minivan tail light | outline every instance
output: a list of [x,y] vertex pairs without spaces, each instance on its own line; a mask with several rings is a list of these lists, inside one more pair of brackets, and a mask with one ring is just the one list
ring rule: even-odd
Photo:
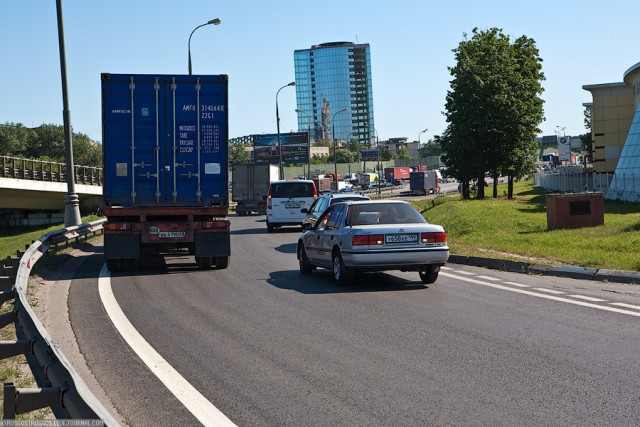
[[356,235],[352,237],[352,246],[375,245],[382,245],[384,242],[384,235],[380,234],[373,234],[371,235]]
[[425,233],[421,233],[421,242],[424,243],[446,243],[447,239],[446,232],[423,232]]

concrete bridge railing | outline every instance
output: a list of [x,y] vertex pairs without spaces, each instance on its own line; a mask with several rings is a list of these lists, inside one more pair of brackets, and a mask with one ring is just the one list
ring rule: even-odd
[[[11,178],[31,180],[51,182],[66,182],[66,174],[67,168],[65,164],[61,163],[29,159],[3,156],[0,156],[0,178]],[[74,165],[76,184],[94,185],[101,186],[103,181],[102,168],[86,166]]]

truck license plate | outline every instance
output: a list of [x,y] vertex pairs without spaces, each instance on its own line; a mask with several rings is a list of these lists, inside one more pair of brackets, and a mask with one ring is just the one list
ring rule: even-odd
[[180,239],[185,239],[186,237],[186,232],[182,231],[169,231],[167,232],[159,232],[158,234],[159,238]]
[[418,235],[416,234],[389,234],[385,236],[385,239],[386,243],[414,243],[418,242]]

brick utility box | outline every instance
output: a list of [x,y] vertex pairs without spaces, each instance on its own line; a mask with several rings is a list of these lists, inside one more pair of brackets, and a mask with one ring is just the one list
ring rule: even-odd
[[599,192],[593,193],[578,193],[546,194],[547,223],[549,230],[568,228],[592,227],[604,224],[604,209],[603,194]]

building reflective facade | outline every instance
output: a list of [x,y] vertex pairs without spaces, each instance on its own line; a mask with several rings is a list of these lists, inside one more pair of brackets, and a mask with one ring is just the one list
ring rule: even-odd
[[375,134],[370,56],[370,48],[368,44],[357,44],[350,42],[336,42],[316,45],[308,49],[294,50],[294,58],[296,89],[296,97],[298,112],[298,130],[304,132],[310,129],[312,140],[316,141],[322,139],[331,140],[334,130],[336,139],[340,141],[357,140],[363,145],[369,146]]

